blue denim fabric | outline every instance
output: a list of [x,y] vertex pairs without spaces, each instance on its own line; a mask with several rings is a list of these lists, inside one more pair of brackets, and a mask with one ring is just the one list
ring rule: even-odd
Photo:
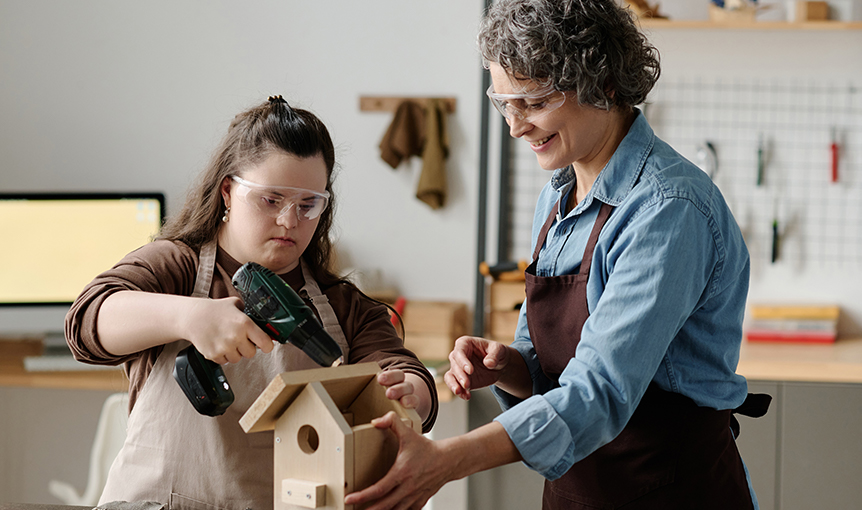
[[[564,218],[562,208],[536,263],[539,277],[577,273],[591,229],[603,201],[615,207],[598,239],[589,276],[587,300],[590,313],[575,354],[557,382],[549,380],[542,372],[527,329],[526,306],[522,308],[513,346],[522,354],[532,375],[534,396],[522,401],[496,388],[492,388],[505,412],[495,419],[504,426],[528,465],[552,481],[565,473],[574,463],[615,438],[629,420],[651,380],[664,390],[684,394],[702,406],[729,410],[741,404],[748,393],[745,379],[736,373],[742,335],[742,323],[749,282],[749,255],[739,228],[720,193],[708,176],[655,136],[644,117],[640,114],[585,198]],[[571,167],[557,170],[539,196],[533,223],[533,243],[554,205],[572,191],[575,177]]]

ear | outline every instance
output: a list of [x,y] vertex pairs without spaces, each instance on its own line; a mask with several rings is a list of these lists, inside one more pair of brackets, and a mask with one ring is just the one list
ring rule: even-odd
[[230,195],[231,185],[232,181],[230,177],[225,177],[222,182],[220,186],[220,190],[225,207],[230,207],[230,199],[231,201]]
[[605,94],[612,100],[615,99],[615,89],[614,84],[610,81],[612,80],[608,79],[605,85],[604,90]]

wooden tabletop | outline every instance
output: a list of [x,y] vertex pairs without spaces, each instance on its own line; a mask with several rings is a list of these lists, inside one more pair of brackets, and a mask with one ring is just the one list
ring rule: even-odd
[[737,372],[751,380],[814,382],[847,383],[862,383],[862,337],[852,339],[840,339],[833,344],[800,344],[756,343],[744,342]]
[[34,372],[25,370],[24,358],[28,356],[41,356],[44,348],[40,339],[6,339],[0,340],[0,386],[44,388],[85,389],[93,390],[128,391],[128,381],[121,367],[110,369],[86,369],[70,371],[44,371]]
[[[834,344],[807,344],[743,343],[737,372],[752,381],[781,381],[847,383],[862,383],[862,338],[840,339]],[[5,340],[0,341],[0,386],[128,391],[128,380],[120,367],[110,370],[87,370],[31,372],[24,369],[24,356],[39,356],[42,351],[41,342],[30,340]],[[442,381],[437,380],[441,400],[451,400],[451,394]]]

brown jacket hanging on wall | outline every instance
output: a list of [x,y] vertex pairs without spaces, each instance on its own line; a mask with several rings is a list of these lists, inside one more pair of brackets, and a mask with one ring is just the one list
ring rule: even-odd
[[441,101],[434,99],[429,99],[425,113],[426,121],[426,135],[424,147],[422,153],[423,165],[416,193],[417,198],[428,204],[433,209],[438,209],[444,205],[446,192],[446,182],[445,161],[448,155],[448,139],[445,108]]
[[445,160],[448,155],[448,140],[445,105],[437,99],[429,99],[425,108],[414,101],[406,100],[401,103],[396,110],[393,120],[380,143],[381,158],[394,169],[403,161],[413,156],[422,156],[423,164],[415,196],[434,209],[442,207],[445,201],[446,187]]
[[421,154],[425,136],[425,117],[423,107],[414,101],[405,100],[396,109],[393,120],[384,135],[380,144],[381,158],[395,170],[402,161]]

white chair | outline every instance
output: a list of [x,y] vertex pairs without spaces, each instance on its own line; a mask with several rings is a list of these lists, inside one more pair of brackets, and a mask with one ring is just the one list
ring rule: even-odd
[[96,431],[94,443],[91,450],[88,482],[84,493],[80,495],[72,485],[66,482],[54,480],[49,481],[49,492],[67,505],[93,507],[97,504],[105,485],[109,470],[125,440],[128,417],[128,393],[117,393],[109,396],[103,405]]

